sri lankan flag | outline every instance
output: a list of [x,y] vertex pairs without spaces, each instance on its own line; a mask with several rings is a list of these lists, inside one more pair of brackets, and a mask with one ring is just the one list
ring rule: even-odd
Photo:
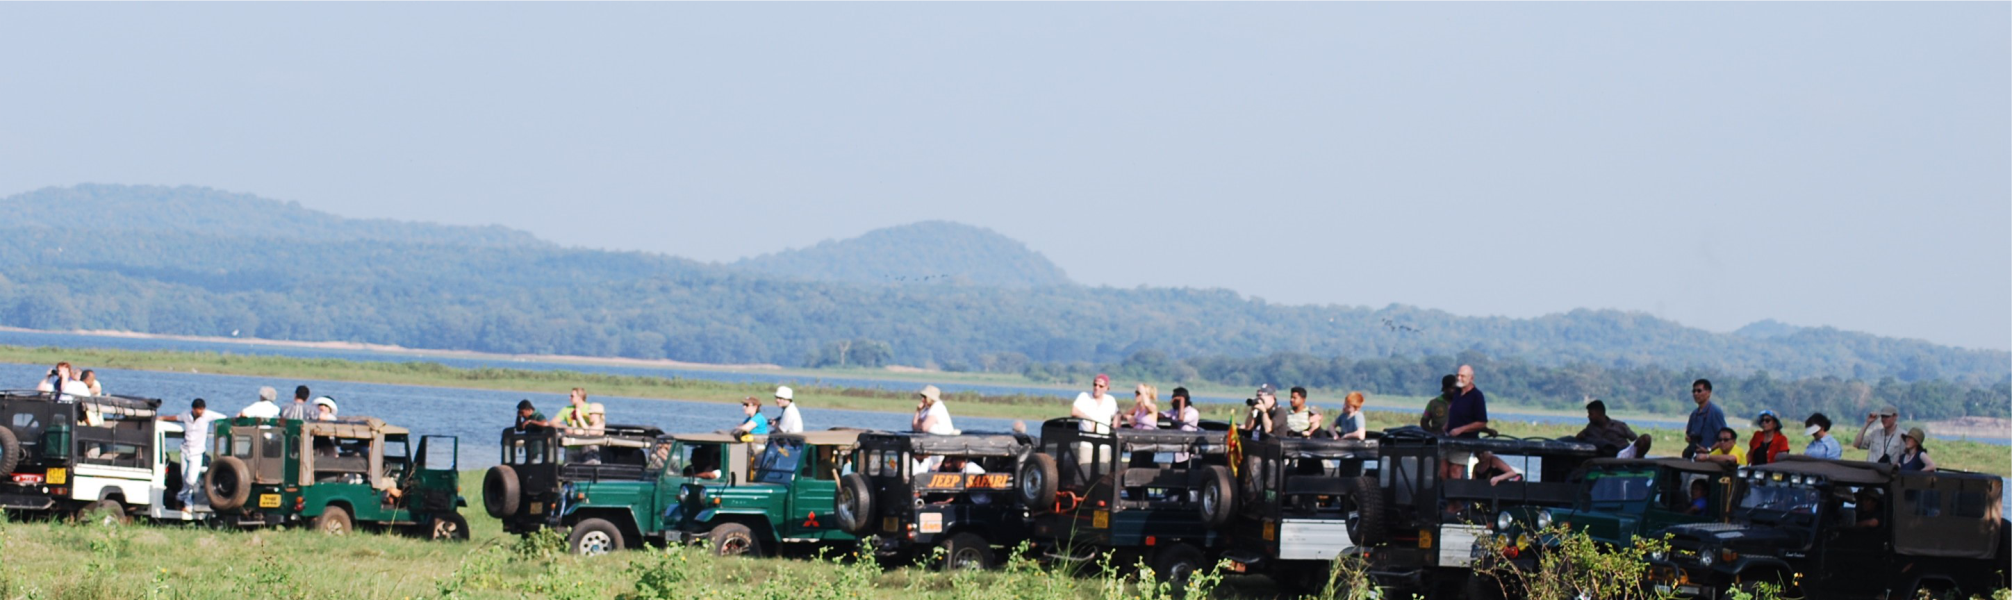
[[1231,426],[1226,433],[1226,452],[1232,477],[1238,476],[1244,453],[1241,444],[1239,432],[1232,417]]

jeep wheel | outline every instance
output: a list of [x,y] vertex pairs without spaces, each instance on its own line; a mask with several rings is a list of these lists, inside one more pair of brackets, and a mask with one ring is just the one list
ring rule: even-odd
[[11,474],[18,465],[23,455],[22,449],[17,438],[11,430],[0,426],[0,474]]
[[204,492],[213,511],[223,511],[232,510],[244,506],[250,496],[251,476],[248,466],[238,457],[224,456],[215,459],[203,476]]
[[1029,456],[1022,464],[1018,473],[1019,480],[1016,488],[1022,505],[1034,514],[1046,514],[1053,511],[1056,500],[1059,472],[1055,458],[1046,454],[1035,453]]
[[1375,477],[1363,476],[1355,478],[1353,484],[1349,486],[1350,498],[1355,508],[1355,518],[1349,520],[1350,528],[1348,532],[1353,543],[1359,546],[1365,546],[1386,541],[1389,526],[1384,501],[1383,492]]
[[432,517],[429,521],[426,529],[429,539],[439,541],[467,541],[470,536],[466,519],[457,513],[447,513]]
[[90,503],[82,507],[76,514],[76,521],[80,523],[95,523],[109,525],[122,525],[131,523],[131,517],[124,507],[118,500],[110,499],[102,499]]
[[517,513],[522,497],[519,480],[513,468],[505,465],[491,467],[485,475],[482,490],[485,508],[491,516],[500,519],[509,517]]
[[587,518],[575,524],[568,538],[568,548],[571,553],[582,556],[599,556],[624,549],[624,541],[620,530],[611,522],[597,518]]
[[835,520],[840,529],[845,532],[856,535],[864,533],[870,526],[875,515],[870,486],[863,475],[855,473],[844,475],[838,483],[835,507]]
[[1211,528],[1219,527],[1229,520],[1235,509],[1236,500],[1234,479],[1225,466],[1211,465],[1203,469],[1198,505],[1204,526]]
[[1183,542],[1162,548],[1155,557],[1152,565],[1155,576],[1169,587],[1172,598],[1184,598],[1188,583],[1195,573],[1208,567],[1202,551],[1192,545]]
[[938,565],[939,570],[946,571],[965,569],[982,570],[990,567],[994,561],[993,551],[989,542],[979,535],[968,532],[961,532],[941,541],[942,557]]
[[340,505],[329,505],[324,508],[322,514],[313,521],[314,528],[328,535],[341,536],[346,535],[353,530],[353,522],[349,511]]
[[751,528],[741,523],[728,522],[717,525],[707,534],[711,541],[713,554],[721,557],[751,555],[760,556],[760,545]]

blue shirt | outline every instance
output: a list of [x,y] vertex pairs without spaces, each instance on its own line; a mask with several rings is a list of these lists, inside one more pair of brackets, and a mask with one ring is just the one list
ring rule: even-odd
[[1823,437],[1812,441],[1806,448],[1805,455],[1813,458],[1832,459],[1842,459],[1842,453],[1841,444],[1832,436],[1827,435]]
[[1701,444],[1709,446],[1711,442],[1716,440],[1719,432],[1727,426],[1723,412],[1715,402],[1709,402],[1703,406],[1693,411],[1689,418],[1685,431],[1687,438],[1686,442],[1688,446],[1696,446]]
[[[1488,421],[1485,396],[1479,388],[1475,387],[1453,397],[1449,406],[1447,427],[1448,431],[1470,424]],[[1471,431],[1458,436],[1462,438],[1478,438],[1480,434],[1476,431]]]
[[765,435],[770,433],[769,422],[758,414],[757,415],[749,417],[744,421],[744,424],[752,423],[754,425],[748,431],[749,434],[758,435]]

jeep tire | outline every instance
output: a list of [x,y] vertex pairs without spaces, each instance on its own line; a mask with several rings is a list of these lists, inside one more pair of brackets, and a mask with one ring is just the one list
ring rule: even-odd
[[1059,471],[1056,461],[1051,455],[1035,453],[1026,458],[1019,468],[1016,489],[1020,501],[1029,511],[1036,515],[1047,514],[1053,511],[1056,501]]
[[960,532],[949,537],[940,543],[943,553],[938,565],[940,571],[948,572],[962,569],[983,570],[989,568],[994,562],[994,554],[990,543],[982,536],[969,532]]
[[131,523],[131,517],[127,512],[124,506],[116,499],[101,499],[85,505],[76,512],[76,521],[81,523],[86,522],[96,523],[108,519],[111,524],[123,525]]
[[853,472],[840,478],[836,492],[835,515],[836,521],[840,529],[848,534],[861,535],[870,528],[876,514],[870,485],[863,475]]
[[751,555],[756,556],[762,555],[760,541],[756,538],[753,530],[747,525],[736,522],[725,522],[715,526],[706,534],[711,542],[711,550],[714,555],[724,557]]
[[467,520],[457,513],[444,513],[432,516],[426,523],[423,533],[428,539],[439,541],[467,541],[470,537]]
[[502,519],[515,515],[518,511],[522,496],[519,480],[513,468],[506,465],[497,465],[488,470],[484,478],[482,491],[485,508],[492,517]]
[[1349,487],[1350,497],[1356,508],[1357,517],[1353,530],[1349,532],[1352,542],[1360,547],[1387,541],[1389,530],[1388,516],[1384,502],[1383,491],[1375,477],[1362,476],[1354,479]]
[[23,451],[17,438],[11,430],[0,426],[0,474],[11,474],[19,464],[23,456]]
[[324,508],[322,514],[314,519],[313,524],[314,528],[328,535],[341,536],[349,534],[352,530],[354,525],[349,510],[339,505],[329,505]]
[[598,518],[586,518],[574,524],[567,540],[569,553],[581,556],[598,556],[621,550],[625,547],[624,540],[619,528],[609,521]]
[[223,456],[215,459],[203,477],[204,493],[214,511],[225,511],[243,507],[250,497],[251,476],[248,466],[239,458],[232,456]]
[[1190,544],[1184,542],[1162,547],[1153,557],[1152,568],[1158,581],[1167,584],[1171,592],[1170,596],[1177,599],[1185,597],[1187,584],[1194,574],[1209,567],[1207,559],[1201,550]]
[[1213,528],[1221,526],[1229,520],[1236,509],[1237,496],[1234,478],[1226,467],[1219,465],[1208,465],[1202,471],[1197,506],[1200,511],[1204,527]]

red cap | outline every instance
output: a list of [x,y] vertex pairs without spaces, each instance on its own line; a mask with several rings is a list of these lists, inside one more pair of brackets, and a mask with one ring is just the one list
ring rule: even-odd
[[1099,373],[1101,374],[1096,375],[1093,381],[1095,383],[1103,383],[1108,387],[1110,379],[1106,374]]

